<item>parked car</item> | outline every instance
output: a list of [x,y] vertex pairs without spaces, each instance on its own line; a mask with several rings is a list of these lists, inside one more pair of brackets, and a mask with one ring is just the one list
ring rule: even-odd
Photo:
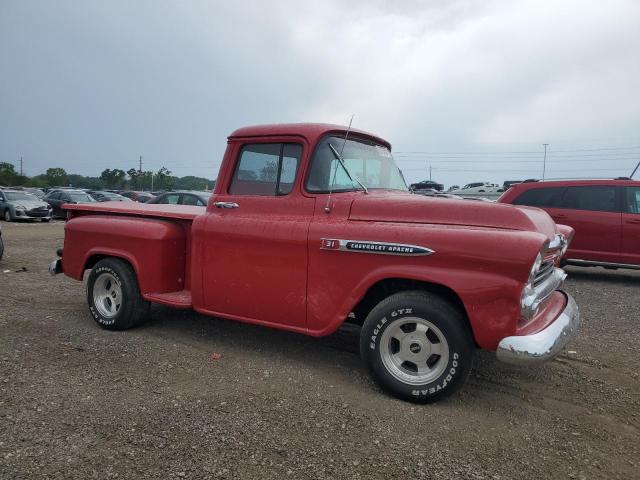
[[53,192],[45,197],[45,201],[51,206],[53,217],[64,218],[66,217],[66,212],[61,208],[65,204],[75,204],[96,203],[95,199],[85,192],[80,190],[59,190]]
[[123,191],[121,195],[132,200],[136,202],[143,203],[147,203],[155,197],[148,192],[132,191]]
[[542,208],[559,224],[567,225],[575,229],[575,237],[564,258],[567,264],[586,266],[601,266],[609,268],[629,268],[640,269],[640,181],[625,179],[602,180],[527,181],[512,187],[497,200],[501,203],[532,206]]
[[428,180],[426,180],[416,183],[410,185],[410,189],[414,191],[421,190],[432,189],[438,191],[444,190],[444,185],[436,182]]
[[512,186],[523,182],[522,181],[522,180],[508,180],[503,182],[503,186],[502,187],[503,191],[509,190],[508,189]]
[[51,209],[48,204],[32,194],[22,191],[5,189],[0,191],[0,214],[4,220],[8,222],[16,220],[30,220],[39,219],[44,222],[50,221],[51,217]]
[[413,191],[414,194],[427,196],[434,197],[443,198],[458,199],[462,201],[463,197],[445,192],[440,191],[433,189],[422,189]]
[[91,190],[86,192],[98,202],[117,201],[123,201],[128,202],[132,201],[131,199],[118,194],[107,191],[95,191]]
[[65,205],[69,212],[63,248],[49,270],[81,281],[88,268],[86,296],[91,317],[104,329],[119,330],[135,327],[145,319],[151,302],[318,337],[333,333],[348,319],[361,325],[360,352],[371,374],[383,389],[401,398],[416,401],[436,401],[462,385],[468,375],[476,347],[495,351],[499,360],[528,366],[555,358],[576,332],[581,318],[573,298],[561,288],[566,273],[557,265],[568,241],[547,213],[532,208],[411,195],[384,139],[362,131],[324,124],[280,124],[242,128],[230,134],[215,192],[205,209],[186,205],[170,207],[160,204],[105,204]]
[[38,188],[30,187],[24,187],[20,186],[18,187],[10,187],[11,190],[17,190],[24,191],[33,195],[40,199],[42,199],[45,195],[44,191]]
[[187,191],[177,191],[173,192],[166,192],[156,197],[148,202],[150,204],[163,204],[186,205],[192,205],[205,207],[212,194],[211,192]]
[[471,183],[464,186],[460,189],[450,190],[449,193],[460,195],[480,193],[493,193],[497,192],[501,188],[496,184],[485,182],[474,182],[476,183]]

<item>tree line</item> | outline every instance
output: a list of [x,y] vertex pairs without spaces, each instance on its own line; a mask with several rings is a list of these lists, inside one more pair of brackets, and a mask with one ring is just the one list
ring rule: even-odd
[[151,171],[140,171],[133,168],[126,171],[119,169],[106,169],[97,177],[86,176],[68,173],[62,168],[56,167],[47,169],[45,173],[31,177],[23,175],[16,171],[13,164],[0,161],[0,186],[20,186],[42,188],[58,186],[71,186],[77,188],[96,189],[111,189],[156,191],[173,189],[182,190],[211,190],[215,184],[215,180],[210,180],[202,177],[192,176],[179,177],[173,176],[171,171],[164,167],[155,172]]

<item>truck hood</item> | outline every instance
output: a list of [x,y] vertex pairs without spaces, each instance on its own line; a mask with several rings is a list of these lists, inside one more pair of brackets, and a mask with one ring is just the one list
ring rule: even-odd
[[419,195],[400,193],[376,193],[355,199],[352,204],[349,220],[358,221],[375,221],[451,225],[541,232],[551,239],[556,235],[556,225],[549,215],[544,211],[536,208],[516,206],[491,202],[428,197]]

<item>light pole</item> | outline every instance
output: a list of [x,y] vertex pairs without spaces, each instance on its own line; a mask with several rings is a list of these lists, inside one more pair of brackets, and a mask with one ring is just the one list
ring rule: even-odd
[[543,167],[542,178],[543,182],[545,180],[546,168],[547,147],[550,144],[545,143],[543,144],[544,148],[544,152]]

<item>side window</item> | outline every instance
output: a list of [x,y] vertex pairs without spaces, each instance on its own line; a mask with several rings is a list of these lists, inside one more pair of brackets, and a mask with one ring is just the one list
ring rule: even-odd
[[563,198],[561,208],[595,211],[612,212],[618,212],[616,197],[616,186],[577,186],[575,187],[568,187],[566,192]]
[[562,187],[553,187],[549,188],[537,188],[528,190],[524,192],[515,199],[513,203],[516,205],[523,205],[544,208],[554,208],[559,207],[562,194],[565,189]]
[[69,195],[65,193],[61,193],[60,195],[60,199],[65,202],[70,202],[71,200],[70,196]]
[[194,206],[201,206],[202,202],[194,195],[188,194],[183,194],[182,197],[181,204],[185,205]]
[[640,187],[625,187],[625,211],[628,213],[640,214]]
[[159,202],[157,203],[166,204],[178,204],[180,196],[180,194],[176,193],[172,193],[174,194],[168,194],[161,198]]
[[0,202],[4,202],[5,201],[4,196],[0,191]]
[[302,151],[302,147],[297,144],[250,144],[242,147],[229,190],[229,194],[250,195],[264,195],[271,196],[288,194],[292,190]]

